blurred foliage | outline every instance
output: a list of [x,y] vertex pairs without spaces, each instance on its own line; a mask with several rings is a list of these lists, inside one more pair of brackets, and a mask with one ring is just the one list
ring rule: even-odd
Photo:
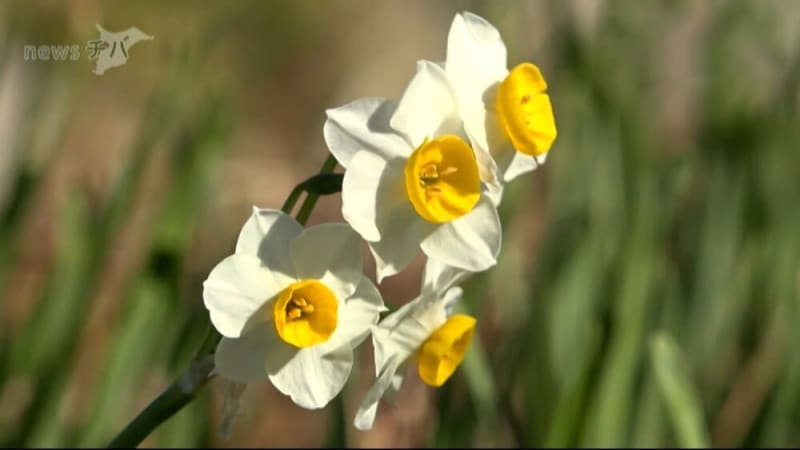
[[[500,211],[506,232],[499,266],[466,282],[463,309],[478,315],[480,333],[458,373],[441,389],[428,392],[435,404],[414,446],[800,446],[800,355],[790,343],[800,341],[800,151],[800,85],[800,34],[787,32],[800,16],[800,2],[751,0],[650,2],[599,0],[595,2],[444,2],[412,8],[437,12],[437,39],[444,37],[452,14],[464,8],[485,16],[499,28],[509,48],[509,65],[526,60],[543,65],[560,133],[545,167],[510,184]],[[112,95],[131,104],[141,97],[129,151],[120,152],[119,168],[99,194],[80,182],[61,183],[59,196],[47,196],[67,156],[57,152],[81,110],[104,112],[86,100],[88,64],[22,63],[22,43],[78,42],[95,32],[78,5],[37,9],[21,2],[0,4],[0,117],[8,118],[0,195],[0,290],[3,319],[0,347],[0,438],[5,446],[102,446],[187,364],[206,332],[207,318],[200,300],[201,281],[236,238],[232,227],[209,254],[197,254],[199,230],[220,210],[211,193],[229,189],[218,174],[235,141],[242,117],[246,97],[269,91],[274,98],[298,96],[307,116],[282,108],[295,143],[312,134],[321,143],[321,124],[335,84],[357,71],[309,48],[331,42],[338,30],[325,17],[372,6],[342,2],[273,2],[210,6],[204,11],[182,2],[143,8],[97,4],[111,23],[132,25],[152,16],[193,32],[161,46],[159,71],[141,73],[118,67]],[[145,446],[188,447],[229,445],[217,437],[219,417],[209,389],[147,439]],[[348,415],[361,392],[350,388],[324,411],[322,445],[362,445]],[[96,313],[107,331],[99,340],[86,332],[112,267],[132,247],[142,254],[126,265],[123,287]],[[324,148],[275,150],[302,171],[325,159]],[[38,244],[53,253],[36,267],[36,286],[22,292],[21,269]],[[3,114],[16,89],[3,89],[21,69],[27,82],[8,116]],[[529,22],[547,17],[549,34],[531,45]],[[157,195],[145,196],[152,165],[161,173]],[[149,88],[118,89],[135,74],[151,81]],[[276,185],[260,205],[287,196],[292,186]],[[271,447],[285,441],[267,437],[250,443]],[[146,231],[132,234],[129,223],[137,219]],[[219,52],[238,65],[220,68]],[[136,211],[144,202],[151,213],[141,220]],[[264,178],[283,169],[262,167]],[[270,416],[290,423],[292,414]],[[296,183],[312,174],[298,172]],[[91,371],[89,387],[80,381]]]

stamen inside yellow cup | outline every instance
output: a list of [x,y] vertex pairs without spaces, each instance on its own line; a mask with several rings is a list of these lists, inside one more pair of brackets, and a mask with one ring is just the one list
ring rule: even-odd
[[337,325],[338,302],[334,293],[324,284],[317,280],[308,279],[295,282],[283,290],[276,299],[273,309],[276,330],[281,339],[294,346],[300,348],[307,347],[327,341],[335,330]]
[[480,181],[478,168],[474,153],[466,142],[454,135],[446,135],[433,140],[427,140],[411,154],[405,165],[405,186],[408,197],[417,213],[424,219],[433,223],[446,223],[465,215],[474,208],[480,197]]

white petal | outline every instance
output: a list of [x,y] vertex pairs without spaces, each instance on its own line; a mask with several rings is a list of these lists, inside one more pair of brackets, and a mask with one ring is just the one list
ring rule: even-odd
[[408,265],[419,252],[419,245],[423,238],[433,232],[435,225],[429,223],[420,218],[409,201],[406,193],[403,175],[405,160],[394,159],[387,162],[365,152],[359,152],[353,159],[351,167],[345,174],[342,193],[343,215],[348,222],[368,243],[376,262],[377,279],[379,283],[386,277],[396,274]]
[[329,149],[341,166],[349,169],[351,159],[357,151],[364,150],[369,151],[386,159],[407,156],[411,150],[403,138],[391,129],[389,125],[391,117],[397,107],[397,102],[378,98],[364,98],[352,102],[346,105],[326,111],[328,117],[324,125],[323,131],[324,137]]
[[504,184],[498,180],[493,181],[495,182],[484,184],[482,192],[497,208],[501,204],[504,191]]
[[324,344],[301,349],[278,371],[270,375],[269,379],[279,391],[290,397],[295,404],[307,409],[317,409],[326,406],[342,389],[351,371],[353,360],[352,348],[345,346],[326,352]]
[[508,139],[500,128],[496,113],[489,111],[481,121],[481,126],[477,127],[467,127],[466,131],[475,154],[481,180],[483,183],[484,193],[489,197],[493,204],[497,206],[501,203],[503,191],[503,184],[502,171],[500,167],[503,162],[503,152],[508,150],[515,152]]
[[277,271],[293,277],[291,262],[289,256],[289,241],[303,230],[302,226],[291,217],[279,210],[269,209],[261,209],[254,206],[252,213],[240,231],[236,247],[236,253],[257,256],[262,260],[267,268],[273,271]]
[[[390,331],[397,327],[405,318],[414,314],[414,311],[420,307],[424,300],[421,300],[425,293],[423,293],[412,300],[407,302],[399,308],[383,318],[375,331],[376,332],[381,331]],[[373,333],[373,340],[378,339],[374,337],[376,333]],[[376,364],[376,366],[380,366],[380,364]]]
[[424,292],[429,291],[440,294],[445,292],[451,287],[460,283],[473,274],[473,273],[462,269],[445,264],[438,260],[432,258],[428,258],[423,271],[421,290]]
[[296,354],[298,350],[282,341],[277,334],[272,321],[261,321],[248,327],[247,331],[239,338],[232,339],[223,337],[217,347],[215,354],[215,362],[216,370],[224,377],[235,382],[253,382],[267,379],[270,367],[273,371],[282,366]]
[[417,216],[413,210],[399,209],[386,216],[394,219],[388,222],[381,232],[382,238],[377,242],[367,242],[376,263],[376,277],[379,284],[384,278],[397,274],[409,265],[420,252],[420,244],[436,230],[436,226],[425,221]]
[[391,127],[407,136],[412,148],[420,146],[426,138],[432,138],[446,130],[451,131],[447,134],[453,134],[453,130],[460,130],[460,120],[458,116],[458,107],[455,96],[445,73],[440,67],[430,61],[418,61],[416,74],[407,87],[394,114],[391,119]]
[[[527,172],[534,170],[544,163],[548,153],[535,157],[523,154],[515,150],[501,128],[497,114],[493,112],[488,112],[486,126],[488,143],[495,166],[494,169],[498,179],[505,183],[509,182],[518,176]],[[479,166],[481,168],[481,158],[478,156]],[[476,150],[476,156],[480,154]],[[481,174],[483,180],[483,171]]]
[[358,430],[366,430],[372,427],[380,399],[389,391],[396,391],[402,382],[402,375],[397,373],[399,369],[430,335],[434,331],[446,321],[445,308],[461,297],[461,288],[452,288],[442,297],[435,296],[429,292],[408,303],[384,319],[378,327],[373,327],[373,342],[377,380],[367,393],[355,416],[354,425]]
[[549,154],[549,152],[545,153],[545,154],[537,156],[535,158],[537,162],[540,166],[545,164],[547,158]]
[[205,307],[209,310],[211,322],[223,336],[234,338],[239,336],[250,317],[266,302],[292,282],[293,280],[278,272],[272,272],[265,267],[260,259],[252,255],[240,254],[234,254],[226,258],[213,268],[208,278],[203,282],[203,295]]
[[514,148],[507,140],[505,144],[494,146],[492,155],[496,164],[498,177],[503,183],[510,181],[507,172],[515,157],[518,152]]
[[409,346],[401,345],[391,339],[391,330],[382,325],[372,327],[371,333],[373,348],[373,358],[376,376],[379,376],[384,367],[390,363],[390,359],[394,357],[399,357],[403,360],[412,355],[417,346]]
[[465,128],[481,143],[486,143],[486,111],[494,109],[494,87],[505,78],[507,73],[506,60],[506,48],[498,31],[486,20],[474,14],[466,12],[455,16],[448,35],[447,54],[445,68],[458,99],[460,112]]
[[[266,379],[267,375],[263,360],[255,357],[250,352],[250,347],[254,345],[247,339],[242,337],[238,338],[227,338],[223,336],[217,345],[214,355],[215,360],[214,362],[215,366],[213,374],[218,375],[233,382],[240,383],[248,383],[254,381]],[[260,347],[259,344],[254,347]]]
[[400,355],[404,358],[411,356],[430,335],[437,328],[446,320],[445,312],[438,294],[431,292],[424,292],[416,298],[388,316],[376,327],[372,328],[372,338],[376,371],[380,372],[381,369],[393,355]]
[[383,393],[383,398],[387,403],[394,404],[396,395],[399,391],[402,385],[403,381],[403,375],[401,370],[401,373],[396,373],[392,378],[391,383],[387,390]]
[[482,92],[494,83],[503,80],[507,71],[507,61],[506,48],[499,33],[496,28],[483,18],[472,13],[466,12],[454,17],[448,36],[446,63],[447,74],[452,77],[455,84],[462,87]]
[[330,340],[324,344],[332,349],[343,345],[353,348],[359,345],[369,334],[373,325],[377,324],[380,318],[380,313],[387,310],[379,291],[368,278],[363,277],[356,290],[351,297],[345,300],[343,306],[338,309],[338,316],[337,327]]
[[345,171],[342,189],[342,214],[344,218],[350,225],[365,241],[376,241],[380,239],[380,234],[376,221],[376,215],[381,193],[386,190],[380,187],[388,182],[397,182],[397,176],[392,176],[391,171],[402,173],[403,163],[399,160],[390,166],[382,157],[366,151],[360,151],[353,156],[349,168]]
[[472,147],[474,152],[479,170],[479,175],[482,182],[482,191],[492,202],[497,207],[501,202],[504,188],[502,179],[498,174],[498,167],[492,155],[485,147],[478,144],[474,138],[470,134],[470,139],[472,143]]
[[403,334],[405,340],[414,340],[419,342],[418,347],[437,329],[445,323],[454,305],[461,297],[463,292],[460,287],[453,287],[442,293],[433,293],[429,295],[422,295],[426,298],[421,307],[416,309],[410,317],[403,321],[404,322],[393,331],[393,339],[399,340],[398,335]]
[[442,299],[445,315],[446,317],[450,317],[453,314],[456,303],[460,301],[463,295],[463,289],[459,287],[453,287],[447,290],[447,291]]
[[398,385],[402,380],[398,380],[396,375],[398,370],[405,358],[401,358],[398,354],[391,359],[379,374],[376,380],[369,390],[356,413],[354,420],[354,427],[359,430],[368,430],[372,428],[376,416],[378,403],[388,389]]
[[501,226],[497,211],[488,198],[482,198],[471,212],[451,222],[442,225],[432,234],[422,241],[421,247],[424,253],[430,258],[437,259],[442,263],[473,272],[477,272],[485,270],[496,264],[501,244]]
[[361,250],[361,241],[358,235],[346,223],[327,223],[307,228],[289,242],[290,253],[295,272],[298,279],[314,279],[321,280],[336,293],[338,300],[343,301],[352,295],[363,276]]
[[505,182],[508,182],[520,175],[534,170],[538,168],[540,164],[537,160],[537,158],[542,161],[544,160],[544,156],[535,157],[530,155],[526,155],[515,151],[511,160],[504,172],[503,176]]

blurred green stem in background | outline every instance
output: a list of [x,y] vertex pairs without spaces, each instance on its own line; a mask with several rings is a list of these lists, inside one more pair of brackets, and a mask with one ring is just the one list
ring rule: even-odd
[[[213,351],[221,337],[213,326],[207,325],[207,335],[192,363],[174,382],[153,401],[111,441],[108,448],[131,448],[138,445],[157,427],[171,417],[194,399],[196,395],[207,383],[213,377],[211,373],[214,368]],[[310,178],[293,188],[281,210],[288,214],[294,206],[304,190],[307,194],[299,210],[296,218],[301,225],[305,225],[320,195],[332,194],[341,190],[341,176],[327,177],[337,166],[335,158],[330,154],[321,167],[319,175]]]
[[661,395],[669,413],[669,418],[675,430],[678,444],[685,448],[709,448],[709,438],[703,418],[702,408],[699,397],[695,394],[690,375],[685,363],[683,354],[678,345],[668,333],[662,332],[657,332],[649,339],[650,354],[655,373],[655,378]]

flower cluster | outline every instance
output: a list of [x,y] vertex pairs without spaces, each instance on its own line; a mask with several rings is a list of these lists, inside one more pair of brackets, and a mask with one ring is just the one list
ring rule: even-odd
[[[376,379],[356,414],[354,425],[359,429],[371,429],[380,399],[389,391],[399,389],[403,365],[417,363],[419,377],[428,385],[441,387],[456,370],[470,344],[477,323],[474,317],[452,313],[463,292],[458,285],[472,274],[495,266],[501,246],[501,225],[497,211],[505,183],[542,165],[557,134],[546,84],[538,67],[528,62],[507,70],[506,48],[497,30],[483,18],[470,13],[456,14],[449,31],[445,63],[418,61],[416,73],[399,101],[368,97],[328,111],[323,133],[330,152],[345,170],[342,183],[342,213],[347,223],[325,224],[305,228],[282,211],[255,208],[242,229],[234,253],[214,267],[204,285],[204,302],[214,326],[223,337],[215,352],[216,371],[229,381],[244,383],[267,379],[302,408],[324,408],[342,389],[352,368],[354,348],[372,336]],[[404,270],[421,250],[427,258],[419,297],[381,319],[386,309],[378,289],[362,271],[360,246],[363,239],[375,260],[377,283]]]

